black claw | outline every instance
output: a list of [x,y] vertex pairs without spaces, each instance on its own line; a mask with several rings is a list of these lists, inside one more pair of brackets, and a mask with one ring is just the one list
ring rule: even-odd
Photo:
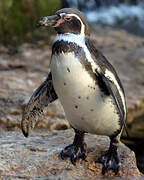
[[65,157],[64,156],[63,149],[60,154],[61,159],[65,160],[64,159]]
[[108,168],[107,167],[103,167],[102,169],[102,173],[103,175],[107,172]]
[[82,153],[80,157],[83,161],[84,160],[86,159],[86,154],[84,153]]
[[114,169],[114,173],[117,174],[118,174],[118,172],[120,168],[121,167],[118,167]]
[[76,165],[76,162],[77,158],[73,156],[70,158],[73,165]]

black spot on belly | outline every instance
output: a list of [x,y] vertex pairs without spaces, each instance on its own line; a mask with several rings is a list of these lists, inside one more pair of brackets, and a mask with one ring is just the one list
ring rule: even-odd
[[95,90],[96,88],[92,86],[88,85],[88,87]]
[[81,99],[81,96],[78,96],[78,99]]
[[87,95],[86,99],[88,100],[89,98]]
[[66,86],[66,83],[64,81],[64,86]]
[[71,69],[67,68],[67,71],[70,72],[70,70]]
[[76,104],[75,106],[76,110],[78,107]]
[[90,111],[94,111],[94,109],[90,109]]
[[84,117],[81,117],[81,120],[84,120]]

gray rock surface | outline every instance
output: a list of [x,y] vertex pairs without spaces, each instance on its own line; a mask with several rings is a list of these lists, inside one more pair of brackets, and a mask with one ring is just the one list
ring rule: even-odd
[[121,143],[118,152],[119,156],[121,160],[121,165],[120,172],[116,176],[111,170],[103,176],[101,173],[102,169],[102,165],[97,163],[95,165],[95,159],[108,149],[109,143],[109,138],[102,136],[96,136],[88,134],[86,135],[87,151],[88,155],[87,157],[87,161],[83,161],[79,160],[75,166],[71,164],[69,160],[62,160],[59,156],[60,151],[68,144],[72,143],[74,134],[72,130],[64,130],[66,131],[45,132],[47,131],[34,132],[31,137],[27,138],[27,139],[23,137],[22,133],[18,131],[9,131],[7,132],[3,131],[0,135],[0,176],[2,180],[25,179],[51,179],[62,180],[85,179],[102,179],[104,178],[114,180],[130,180],[139,179],[139,180],[144,178],[137,168],[134,153]]

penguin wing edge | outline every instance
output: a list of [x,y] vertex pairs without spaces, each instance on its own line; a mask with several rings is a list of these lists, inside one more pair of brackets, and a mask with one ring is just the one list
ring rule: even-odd
[[127,108],[126,106],[125,93],[123,87],[119,78],[114,68],[109,62],[103,54],[97,49],[95,44],[89,39],[87,37],[86,44],[86,45],[89,51],[91,52],[94,62],[98,68],[99,69],[95,69],[95,73],[99,75],[102,79],[102,80],[105,85],[104,87],[106,88],[105,90],[110,93],[118,109],[120,116],[120,122],[124,126],[127,134],[129,137],[128,132],[126,125]]
[[40,116],[42,115],[44,108],[48,106],[48,104],[49,104],[54,101],[58,98],[53,86],[52,80],[52,76],[50,72],[48,75],[48,76],[44,82],[35,90],[30,99],[23,112],[22,117],[21,125],[22,131],[25,137],[27,137],[29,136],[37,121]]
[[125,130],[127,134],[128,137],[129,135],[126,123],[125,119],[126,121],[126,116],[124,111],[123,108],[122,103],[120,103],[120,100],[116,97],[118,97],[116,92],[115,87],[114,89],[111,83],[108,78],[103,75],[102,74],[102,78],[106,85],[109,91],[112,96],[119,111],[121,121],[124,126]]

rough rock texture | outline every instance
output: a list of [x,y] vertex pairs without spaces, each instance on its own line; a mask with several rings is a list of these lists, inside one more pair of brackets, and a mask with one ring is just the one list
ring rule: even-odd
[[[70,130],[64,130],[66,131],[44,132],[40,132],[34,133],[28,139],[24,138],[20,131],[14,132],[10,131],[1,133],[0,138],[0,175],[3,180],[14,179],[57,179],[61,180],[84,179],[102,179],[105,177],[101,174],[102,168],[101,164],[95,164],[95,159],[100,156],[103,152],[107,150],[109,145],[109,141],[107,137],[101,136],[96,136],[88,134],[86,136],[87,148],[88,146],[87,152],[88,154],[87,161],[83,161],[79,160],[75,166],[71,164],[69,160],[62,160],[59,156],[60,151],[68,144],[72,143],[74,133]],[[139,180],[144,178],[137,168],[134,153],[121,143],[118,151],[121,161],[121,167],[120,171],[117,176],[111,171],[105,174],[106,179],[117,180],[121,179],[122,180],[129,179],[127,180],[139,179]]]

